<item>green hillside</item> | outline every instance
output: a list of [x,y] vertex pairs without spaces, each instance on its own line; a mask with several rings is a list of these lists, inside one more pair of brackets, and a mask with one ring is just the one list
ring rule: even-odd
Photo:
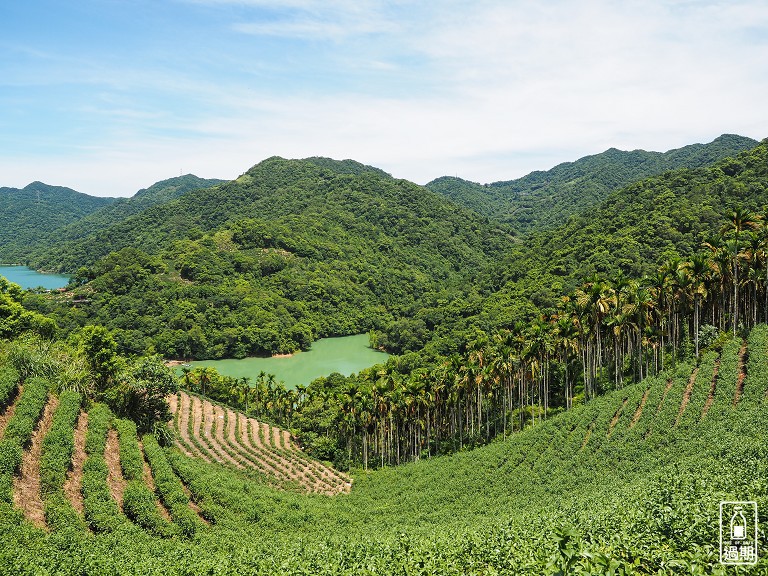
[[736,207],[761,214],[768,201],[766,178],[768,174],[768,140],[752,149],[708,167],[676,170],[632,184],[611,194],[599,205],[570,219],[566,224],[550,231],[532,235],[520,249],[516,249],[491,269],[484,283],[495,293],[492,299],[500,303],[530,299],[541,309],[554,306],[562,293],[572,291],[581,281],[596,274],[611,278],[619,274],[632,278],[655,274],[658,266],[671,259],[711,250],[702,243],[713,241]]
[[443,177],[430,182],[427,187],[484,216],[505,223],[521,234],[555,228],[563,224],[571,217],[603,201],[610,193],[636,181],[680,168],[698,168],[737,154],[755,146],[757,142],[749,138],[733,135],[722,135],[709,144],[695,144],[663,153],[639,150],[623,151],[613,148],[602,153],[559,165],[547,171],[537,171],[517,180],[497,182],[483,185],[452,177]]
[[112,328],[124,349],[138,354],[152,348],[168,357],[220,358],[296,351],[322,336],[355,334],[396,324],[402,327],[399,347],[414,350],[423,346],[426,327],[403,316],[426,298],[456,299],[472,287],[473,279],[513,244],[512,238],[480,217],[419,186],[357,163],[314,159],[295,161],[272,158],[259,164],[233,182],[190,192],[170,202],[155,205],[88,238],[55,245],[37,265],[59,266],[78,273],[79,280],[85,284],[73,297],[88,304],[74,307],[67,301],[29,296],[26,305],[56,314],[63,329],[69,330],[92,321]]
[[[36,267],[50,266],[52,270],[61,268],[60,263],[49,259],[43,265],[37,255],[48,252],[52,247],[86,238],[97,238],[102,230],[115,224],[154,205],[167,202],[192,190],[214,186],[225,181],[213,179],[201,179],[191,174],[158,182],[146,189],[139,190],[132,198],[105,199],[82,195],[76,197],[78,202],[72,202],[66,197],[58,197],[59,202],[36,206],[36,217],[27,221],[24,234],[20,237],[15,234],[9,234],[6,242],[0,242],[0,260],[5,259],[15,262],[29,263]],[[71,213],[78,203],[89,205],[93,204],[94,208],[80,213]]]
[[22,189],[0,187],[0,262],[17,263],[24,261],[24,254],[8,249],[11,245],[24,247],[35,243],[40,235],[67,225],[115,202],[114,198],[93,197],[64,187],[51,186],[40,182],[34,182]]
[[[16,409],[1,438],[5,491],[0,506],[0,564],[13,574],[81,574],[85,565],[90,573],[149,574],[228,573],[235,574],[726,574],[718,562],[718,503],[722,500],[756,500],[762,524],[768,502],[765,401],[768,385],[768,326],[757,326],[743,343],[738,337],[705,352],[697,366],[683,363],[654,377],[612,393],[480,449],[355,476],[351,494],[332,497],[274,490],[259,473],[240,470],[233,464],[208,463],[185,455],[177,448],[161,448],[152,436],[137,437],[136,430],[98,404],[87,406],[88,418],[75,428],[79,396],[56,392],[45,379],[29,378],[17,400],[2,400]],[[43,519],[28,520],[33,512],[24,483],[9,482],[18,461],[40,443],[44,464]],[[66,465],[81,436],[86,438],[85,447],[81,496],[67,490]],[[118,458],[125,482],[121,508],[114,499],[111,462]],[[6,360],[0,371],[4,398],[12,398],[17,375]],[[765,573],[765,536],[761,532],[759,544],[760,562],[750,573]],[[23,453],[11,446],[27,447],[34,423],[43,415],[41,429]],[[202,435],[195,442],[227,442],[223,437]],[[139,473],[143,451],[152,474]]]

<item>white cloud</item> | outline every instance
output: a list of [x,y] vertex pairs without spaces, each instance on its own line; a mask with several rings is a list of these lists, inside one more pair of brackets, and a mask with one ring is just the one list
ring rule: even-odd
[[[99,194],[128,194],[181,170],[202,176],[233,178],[267,156],[303,157],[317,155],[356,159],[421,183],[449,173],[482,182],[509,179],[612,147],[663,150],[733,132],[757,138],[768,136],[768,117],[763,101],[768,89],[768,5],[762,2],[613,2],[608,0],[535,2],[531,0],[465,2],[454,0],[433,3],[336,0],[196,0],[210,10],[233,9],[228,30],[235,26],[243,42],[259,44],[265,36],[286,42],[286,59],[269,52],[264,61],[249,59],[253,51],[213,53],[211,70],[196,74],[193,64],[179,71],[160,68],[111,68],[97,61],[74,72],[78,82],[119,91],[121,98],[94,103],[89,111],[109,125],[109,138],[56,159],[22,158],[3,155],[0,162],[3,184],[22,186],[35,178]],[[313,58],[313,53],[296,49],[295,37],[319,43],[330,56],[310,75],[310,64],[294,65],[291,58]],[[99,183],[112,182],[118,175],[119,187],[108,191]],[[154,98],[146,103],[137,94],[150,91]],[[64,80],[70,68],[62,68],[56,77]],[[257,17],[261,9],[274,11],[266,18]]]

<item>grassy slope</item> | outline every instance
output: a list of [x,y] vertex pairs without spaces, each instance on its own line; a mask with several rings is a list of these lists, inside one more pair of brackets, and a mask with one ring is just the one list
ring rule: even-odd
[[[640,573],[710,573],[717,568],[717,532],[718,502],[723,499],[756,499],[760,510],[766,510],[768,490],[765,442],[768,423],[765,407],[768,329],[760,326],[750,337],[748,377],[742,402],[734,408],[731,401],[737,372],[725,369],[717,384],[722,393],[700,423],[701,393],[695,388],[687,409],[689,416],[673,427],[693,367],[684,364],[657,377],[616,392],[485,448],[358,476],[352,495],[332,498],[278,492],[221,466],[204,464],[171,450],[168,459],[216,524],[192,539],[161,540],[134,531],[88,538],[58,533],[46,537],[26,525],[13,525],[11,512],[3,511],[0,534],[5,541],[0,566],[14,565],[22,573],[32,573],[37,566],[56,567],[59,574],[78,573],[80,562],[106,573],[258,573],[273,574],[406,573],[476,574],[487,573],[545,573],[551,559],[558,563],[556,534],[581,562],[604,574],[599,562],[623,562],[625,569]],[[708,390],[715,357],[710,354],[702,360],[696,385]],[[724,348],[722,365],[736,364],[739,345]],[[646,403],[636,425],[629,427],[647,389]],[[569,540],[564,527],[575,526],[578,535]],[[589,550],[591,558],[578,555]]]

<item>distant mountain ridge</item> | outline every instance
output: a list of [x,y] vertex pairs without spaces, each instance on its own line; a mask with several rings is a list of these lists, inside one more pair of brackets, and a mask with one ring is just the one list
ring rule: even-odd
[[21,246],[27,246],[35,242],[41,233],[57,229],[81,218],[115,202],[115,198],[96,197],[81,193],[69,188],[49,185],[36,180],[22,189],[6,187],[0,187],[0,262],[16,263],[15,257],[2,253],[1,249],[11,243]]
[[522,234],[552,228],[565,223],[568,218],[605,199],[610,193],[636,181],[679,168],[697,168],[736,155],[757,145],[757,141],[743,136],[724,134],[708,144],[694,144],[665,152],[625,151],[611,148],[599,154],[584,157],[574,162],[562,163],[547,171],[536,171],[517,180],[502,181],[484,185],[452,177],[442,177],[428,183],[426,187],[447,197],[456,203],[471,209],[484,216],[503,222]]
[[[216,185],[226,181],[217,179],[205,179],[190,174],[160,181],[128,198],[110,198],[90,196],[67,188],[51,186],[38,182],[33,183],[22,189],[0,188],[0,262],[28,263],[34,254],[54,244],[75,240],[95,233],[156,204],[167,202],[192,190]],[[57,267],[55,263],[49,262],[46,266]]]

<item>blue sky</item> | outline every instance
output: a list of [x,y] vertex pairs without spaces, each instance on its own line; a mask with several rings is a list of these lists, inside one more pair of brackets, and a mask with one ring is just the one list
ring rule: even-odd
[[97,195],[128,195],[159,180],[184,173],[232,179],[268,156],[352,158],[422,184],[441,175],[454,175],[480,182],[506,180],[613,147],[664,150],[695,142],[707,142],[728,131],[760,139],[768,137],[768,4],[764,0],[719,2],[690,0],[646,1],[359,0],[30,0],[0,4],[0,186],[22,187],[35,179]]

